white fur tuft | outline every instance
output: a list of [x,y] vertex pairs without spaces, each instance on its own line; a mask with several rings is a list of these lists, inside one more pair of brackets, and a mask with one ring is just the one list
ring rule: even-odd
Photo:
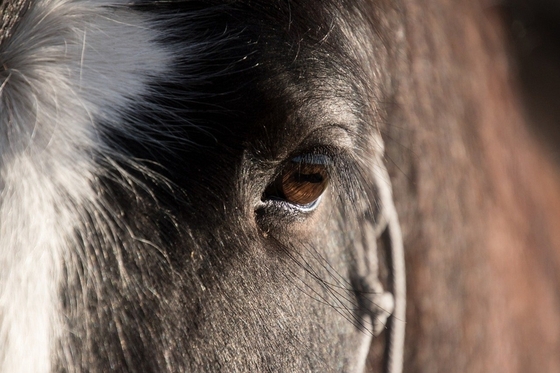
[[91,186],[96,171],[93,155],[105,148],[101,142],[97,123],[101,121],[111,126],[119,126],[120,111],[146,92],[146,84],[151,76],[160,75],[168,69],[170,58],[153,40],[158,36],[143,16],[129,9],[123,10],[126,5],[108,1],[39,0],[34,2],[11,36],[0,44],[0,179],[0,373],[48,373],[54,363],[55,344],[61,336],[59,288],[63,273],[63,264],[72,249],[71,238],[80,214],[79,206],[96,198]]

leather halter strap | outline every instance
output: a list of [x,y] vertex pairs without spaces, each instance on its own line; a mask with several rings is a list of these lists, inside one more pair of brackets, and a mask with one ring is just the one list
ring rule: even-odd
[[390,278],[392,294],[384,292],[378,277],[378,264],[376,244],[369,250],[372,257],[371,273],[376,277],[373,281],[374,285],[373,293],[375,298],[372,303],[372,316],[374,333],[378,334],[384,327],[388,317],[392,316],[386,348],[387,350],[386,373],[401,373],[403,369],[403,362],[406,316],[406,279],[403,240],[399,221],[393,198],[391,181],[384,160],[384,145],[381,135],[377,133],[375,139],[376,150],[375,163],[372,170],[380,201],[381,209],[375,232],[376,239],[380,238],[382,234],[386,233],[390,244],[387,253],[390,257]]

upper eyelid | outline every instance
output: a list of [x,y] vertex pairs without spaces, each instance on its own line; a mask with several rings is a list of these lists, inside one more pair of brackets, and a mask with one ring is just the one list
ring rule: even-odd
[[306,162],[314,164],[327,166],[332,163],[332,159],[330,155],[325,154],[316,152],[310,153],[304,153],[300,155],[296,156],[291,159],[292,162]]
[[286,166],[296,157],[314,154],[328,157],[328,164],[325,164],[330,177],[335,180],[338,180],[344,170],[348,169],[348,165],[356,163],[354,134],[351,128],[343,124],[332,123],[318,127],[308,133],[303,140],[299,142],[282,152],[282,154],[275,153],[272,148],[266,149],[265,143],[256,143],[257,147],[249,146],[245,153],[244,168],[254,171],[252,175],[259,175],[259,184],[264,189],[278,177]]
[[343,149],[349,149],[353,148],[354,144],[352,132],[347,126],[335,123],[324,126],[315,129],[305,136],[305,137],[301,142],[298,147],[302,148],[310,145],[314,143],[317,144],[323,144],[327,147],[331,147]]
[[352,151],[354,147],[354,142],[352,138],[350,129],[346,126],[339,124],[330,124],[312,130],[285,158],[277,164],[282,165],[296,157],[304,155],[315,154],[321,154],[330,156],[331,161]]
[[278,173],[291,162],[298,161],[308,161],[307,163],[319,164],[324,166],[329,169],[337,164],[340,157],[344,157],[344,150],[328,145],[317,144],[313,146],[299,150],[289,156],[282,162],[277,165],[277,173]]
[[[263,143],[257,143],[255,148],[250,147],[249,150],[250,157],[262,164],[267,164],[272,167],[278,167],[299,155],[312,152],[312,149],[339,149],[334,153],[349,152],[354,148],[355,143],[352,128],[343,124],[333,123],[316,127],[311,131],[305,134],[299,142],[291,142],[291,145],[284,147],[281,143],[288,143],[288,139],[280,139],[278,144],[273,144],[268,146]],[[327,150],[326,154],[332,153]]]

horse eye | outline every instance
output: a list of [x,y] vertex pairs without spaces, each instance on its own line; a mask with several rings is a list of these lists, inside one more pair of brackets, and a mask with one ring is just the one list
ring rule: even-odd
[[292,204],[308,207],[316,202],[326,189],[329,180],[328,167],[330,163],[330,158],[324,155],[311,154],[307,155],[295,157],[284,167],[281,173],[276,179],[265,191],[265,198],[269,199],[284,200]]

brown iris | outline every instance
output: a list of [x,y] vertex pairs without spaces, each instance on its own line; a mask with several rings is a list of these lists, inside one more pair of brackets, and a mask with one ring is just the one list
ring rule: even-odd
[[279,199],[283,199],[290,203],[300,205],[308,205],[316,201],[322,194],[326,188],[329,179],[327,170],[328,158],[324,156],[311,155],[294,157],[284,168],[273,184],[268,187],[265,193],[268,198]]

